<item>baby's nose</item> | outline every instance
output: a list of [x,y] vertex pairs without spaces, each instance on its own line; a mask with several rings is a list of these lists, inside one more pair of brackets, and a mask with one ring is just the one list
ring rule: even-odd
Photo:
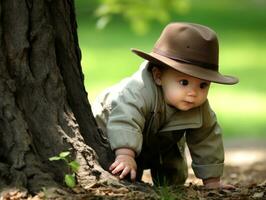
[[197,90],[193,88],[190,88],[188,92],[188,95],[191,96],[197,96]]

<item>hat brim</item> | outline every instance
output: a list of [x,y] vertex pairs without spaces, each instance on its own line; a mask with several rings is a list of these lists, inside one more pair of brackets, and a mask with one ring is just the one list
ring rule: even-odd
[[149,54],[137,49],[131,49],[132,52],[145,59],[153,63],[155,63],[161,65],[166,65],[175,69],[183,73],[194,77],[213,82],[221,84],[226,84],[230,85],[235,84],[239,82],[238,78],[232,76],[224,75],[220,74],[219,72],[194,65],[176,61],[176,60],[171,59],[161,55],[153,52],[149,53]]

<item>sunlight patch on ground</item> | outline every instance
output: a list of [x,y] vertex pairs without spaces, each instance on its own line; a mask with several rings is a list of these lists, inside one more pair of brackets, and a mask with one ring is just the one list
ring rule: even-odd
[[253,150],[247,149],[249,150],[244,150],[234,149],[236,150],[231,150],[225,153],[226,160],[225,158],[225,164],[236,166],[239,166],[250,165],[256,162],[258,162],[266,159],[266,154],[265,149],[263,150]]

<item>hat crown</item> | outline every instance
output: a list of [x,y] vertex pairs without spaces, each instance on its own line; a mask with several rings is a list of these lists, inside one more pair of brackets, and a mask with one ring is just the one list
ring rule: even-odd
[[155,44],[153,51],[154,52],[172,59],[201,66],[201,67],[218,71],[219,50],[219,46],[217,37],[215,32],[208,27],[196,24],[188,23],[171,23],[165,27],[161,35]]
[[218,70],[219,46],[217,36],[215,32],[211,29],[205,26],[197,24],[189,23],[182,23],[176,22],[170,24],[166,26],[156,43],[151,53],[146,53],[140,50],[136,49],[132,49],[133,52],[139,56],[147,60],[151,63],[166,66],[171,67],[176,70],[183,73],[200,79],[218,83],[223,84],[234,84],[238,82],[238,78],[231,76],[226,75],[222,75]]

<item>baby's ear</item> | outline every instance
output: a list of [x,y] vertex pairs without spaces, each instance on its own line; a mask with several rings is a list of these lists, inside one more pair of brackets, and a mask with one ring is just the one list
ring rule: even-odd
[[152,68],[152,72],[153,78],[154,80],[157,85],[161,85],[161,78],[162,72],[160,71],[161,70],[156,67],[154,67]]

